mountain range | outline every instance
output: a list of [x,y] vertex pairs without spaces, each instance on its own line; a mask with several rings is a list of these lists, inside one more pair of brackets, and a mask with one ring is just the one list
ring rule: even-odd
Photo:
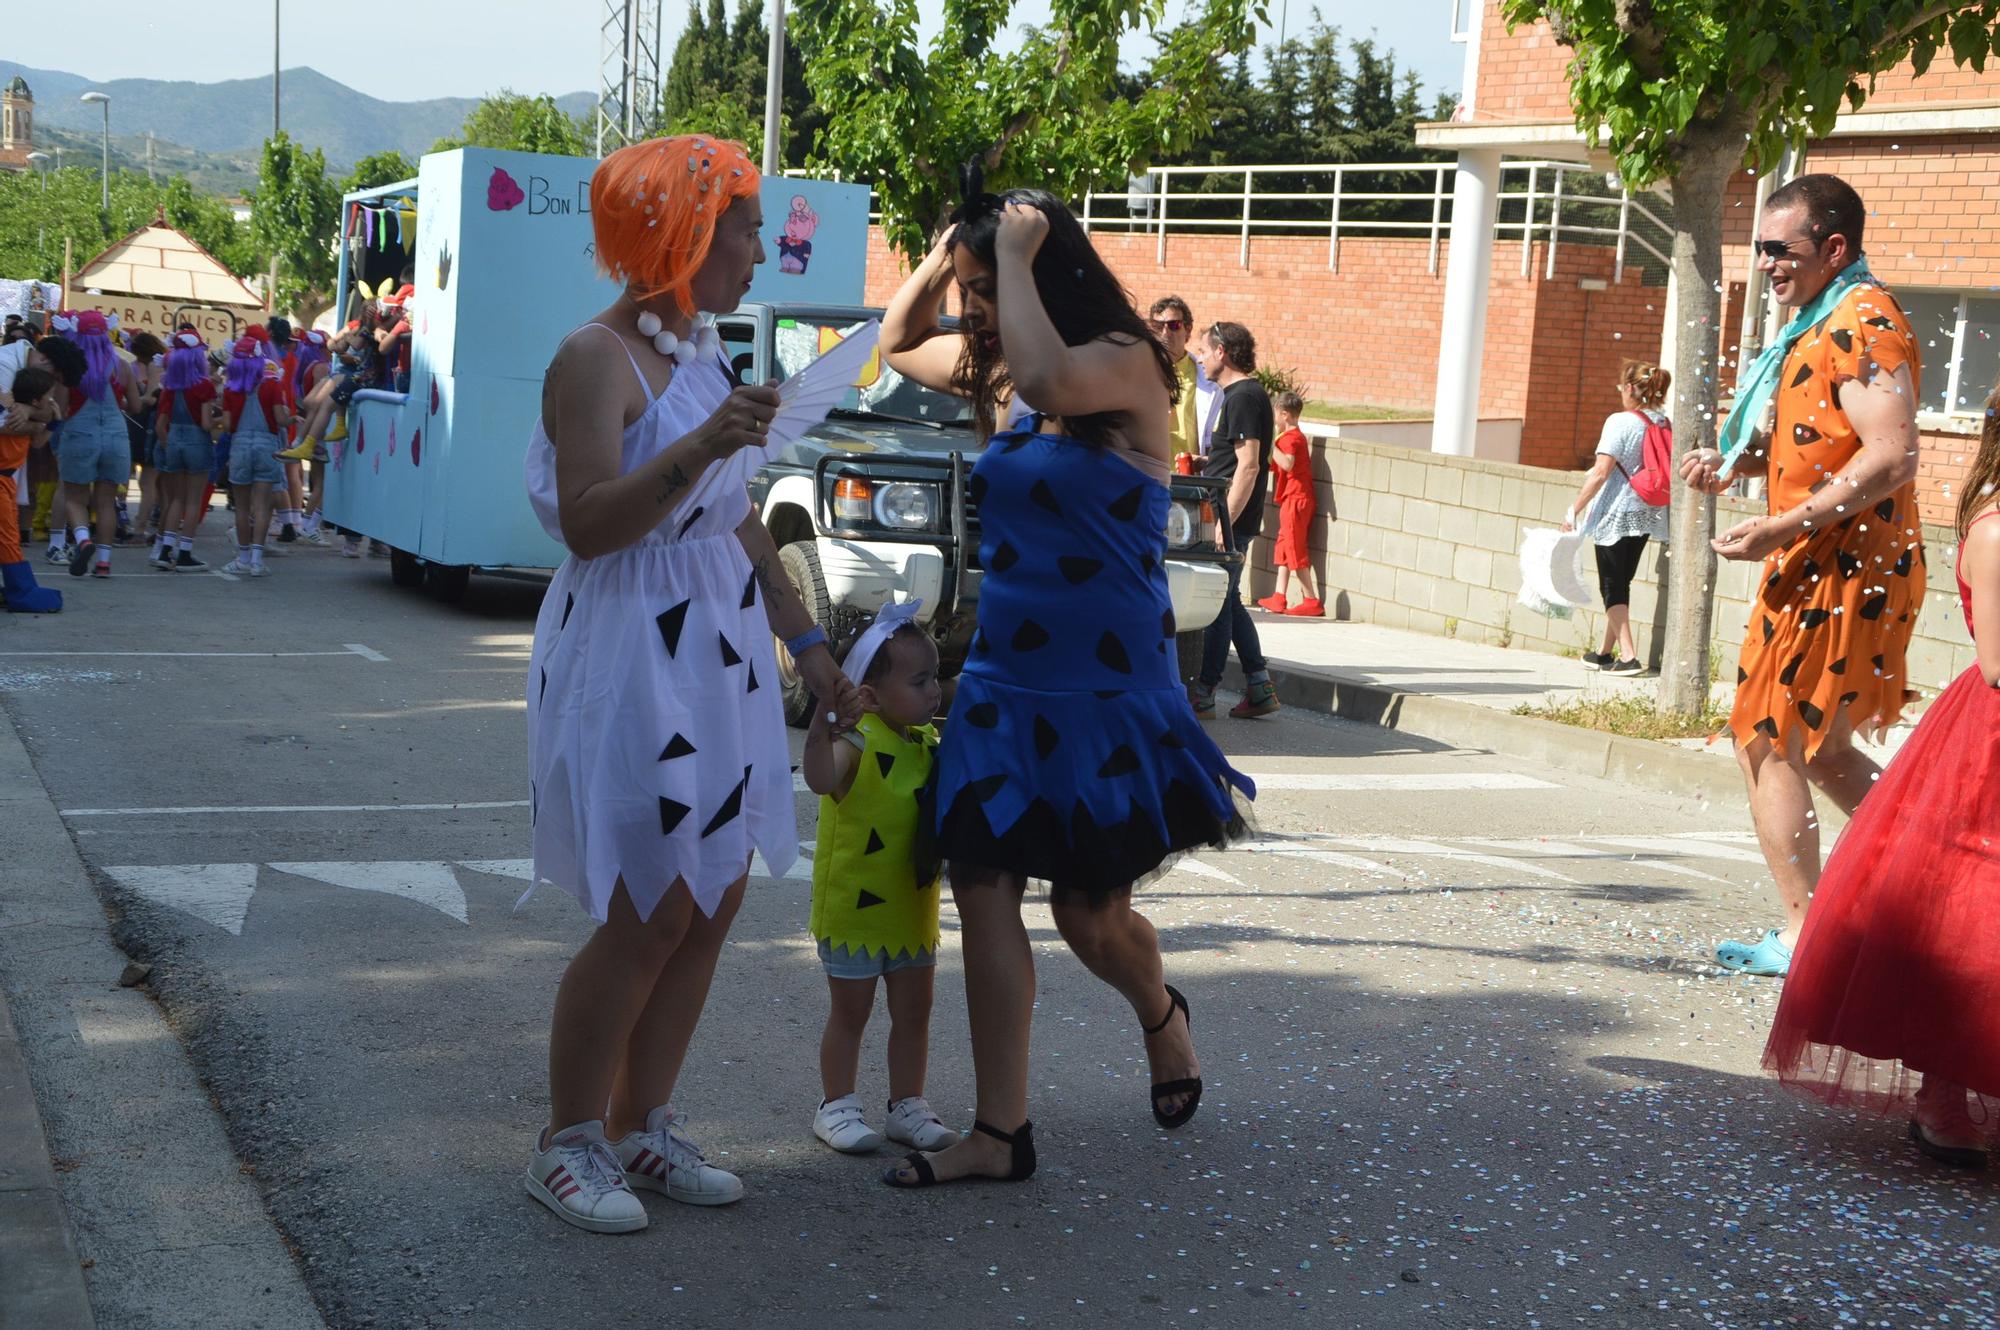
[[[109,95],[114,152],[136,139],[142,153],[147,130],[163,145],[255,163],[271,126],[271,85],[261,77],[208,83],[147,79],[95,81],[70,72],[36,69],[0,59],[0,85],[19,74],[33,90],[37,125],[89,136],[94,144],[103,125],[100,107],[78,101],[83,92],[96,89]],[[298,141],[324,151],[330,168],[339,173],[370,153],[396,148],[415,160],[441,138],[456,133],[478,101],[466,97],[392,103],[363,94],[306,66],[282,71],[282,127]],[[576,92],[557,98],[557,104],[574,117],[586,114],[596,105],[594,93]]]

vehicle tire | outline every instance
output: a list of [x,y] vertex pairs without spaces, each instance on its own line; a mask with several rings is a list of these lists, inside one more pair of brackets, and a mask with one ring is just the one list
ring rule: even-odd
[[[780,563],[816,623],[831,630],[832,610],[816,546],[810,539],[784,545],[779,552]],[[781,640],[775,645],[786,723],[796,728],[809,726],[813,707],[813,697]]]
[[391,546],[390,559],[390,572],[393,584],[398,587],[409,589],[423,586],[426,582],[425,565],[415,555]]
[[1205,649],[1206,629],[1178,633],[1175,640],[1178,673],[1182,683],[1192,682],[1199,674]]
[[463,565],[445,565],[432,563],[424,566],[425,583],[429,591],[440,600],[449,604],[455,604],[462,600],[469,586],[470,567]]

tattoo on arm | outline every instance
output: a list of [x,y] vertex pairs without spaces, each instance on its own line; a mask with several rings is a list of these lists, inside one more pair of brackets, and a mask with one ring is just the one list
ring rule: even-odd
[[753,565],[755,577],[769,602],[775,602],[794,594],[789,578],[779,569],[773,569],[771,558],[760,556]]
[[677,463],[669,473],[660,479],[655,495],[657,506],[664,507],[668,506],[678,494],[687,489],[690,483],[683,469]]

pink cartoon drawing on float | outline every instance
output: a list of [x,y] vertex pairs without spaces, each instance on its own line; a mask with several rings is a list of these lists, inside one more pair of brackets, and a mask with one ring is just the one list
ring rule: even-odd
[[776,242],[780,271],[787,274],[802,275],[807,271],[812,255],[812,237],[816,233],[820,219],[803,195],[793,195],[784,225],[784,233]]

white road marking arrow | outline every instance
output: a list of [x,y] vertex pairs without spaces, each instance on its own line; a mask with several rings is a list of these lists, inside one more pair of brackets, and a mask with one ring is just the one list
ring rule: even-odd
[[271,863],[271,869],[316,880],[347,889],[375,892],[403,898],[442,912],[462,923],[469,923],[465,895],[449,863],[434,861]]
[[457,861],[461,866],[476,872],[508,877],[530,882],[533,877],[533,859],[528,859]]
[[148,900],[192,915],[240,937],[250,902],[256,888],[258,865],[253,862],[173,866],[133,866],[105,867],[104,872],[125,888]]

